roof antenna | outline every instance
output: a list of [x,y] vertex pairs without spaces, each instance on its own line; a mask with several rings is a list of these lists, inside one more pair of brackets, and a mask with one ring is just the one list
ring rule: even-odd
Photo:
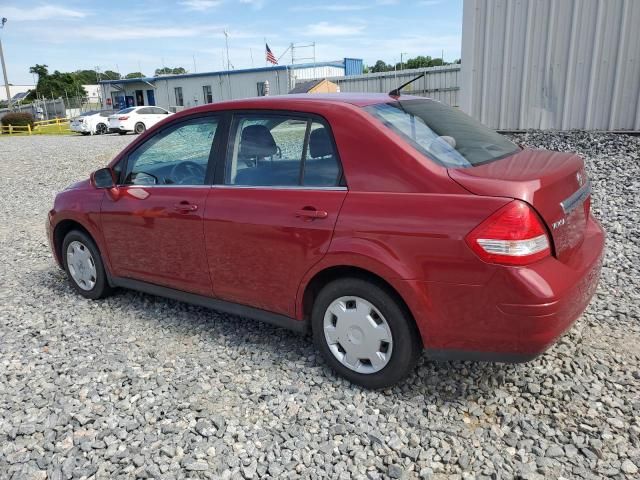
[[391,91],[390,91],[388,95],[392,97],[399,97],[400,95],[400,91],[405,87],[409,85],[419,79],[425,76],[426,72],[412,79]]

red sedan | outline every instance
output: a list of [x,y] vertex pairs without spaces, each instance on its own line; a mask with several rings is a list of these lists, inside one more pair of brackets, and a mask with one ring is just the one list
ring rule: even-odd
[[582,314],[596,289],[603,255],[605,232],[590,213],[590,184],[581,158],[575,154],[522,149],[459,111],[432,100],[405,96],[339,94],[268,97],[218,103],[186,110],[168,118],[132,142],[107,167],[58,194],[49,216],[49,238],[56,261],[65,269],[74,290],[92,300],[108,295],[114,287],[124,287],[193,303],[313,334],[314,342],[330,366],[352,382],[371,388],[390,386],[410,372],[423,350],[435,358],[526,362],[544,351]]

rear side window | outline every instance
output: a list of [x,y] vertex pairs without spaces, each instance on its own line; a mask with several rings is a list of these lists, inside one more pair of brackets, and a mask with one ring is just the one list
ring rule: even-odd
[[505,137],[486,127],[461,111],[432,100],[406,100],[364,107],[367,111],[389,128],[400,135],[415,148],[433,160],[448,168],[465,168],[486,163],[503,158],[516,152],[520,149]]
[[291,187],[297,186],[324,187],[339,186],[341,170],[330,131],[323,122],[314,119],[296,116],[248,114],[234,116],[225,171],[225,185]]

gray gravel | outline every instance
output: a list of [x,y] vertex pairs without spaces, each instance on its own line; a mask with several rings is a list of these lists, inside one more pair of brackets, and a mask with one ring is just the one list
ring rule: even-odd
[[103,301],[91,302],[73,293],[60,270],[53,265],[44,232],[46,214],[56,192],[105,163],[133,136],[0,138],[0,444],[0,478],[51,479],[92,478],[461,478],[637,478],[640,464],[640,393],[639,244],[640,138],[599,134],[530,133],[517,138],[532,146],[578,151],[586,156],[595,189],[594,210],[609,232],[608,251],[601,285],[593,304],[566,337],[543,357],[523,366],[423,361],[405,383],[386,391],[366,392],[332,375],[306,339],[273,327],[179,303],[132,292],[124,292]]

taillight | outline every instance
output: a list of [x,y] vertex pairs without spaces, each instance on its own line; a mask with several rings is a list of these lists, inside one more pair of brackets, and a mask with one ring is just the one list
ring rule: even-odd
[[475,253],[486,262],[510,265],[525,265],[546,257],[551,254],[549,238],[541,220],[533,209],[527,204],[518,200],[514,200],[497,211],[479,225],[466,236],[466,242]]
[[126,120],[130,117],[128,116],[122,116],[118,117],[118,120]]

